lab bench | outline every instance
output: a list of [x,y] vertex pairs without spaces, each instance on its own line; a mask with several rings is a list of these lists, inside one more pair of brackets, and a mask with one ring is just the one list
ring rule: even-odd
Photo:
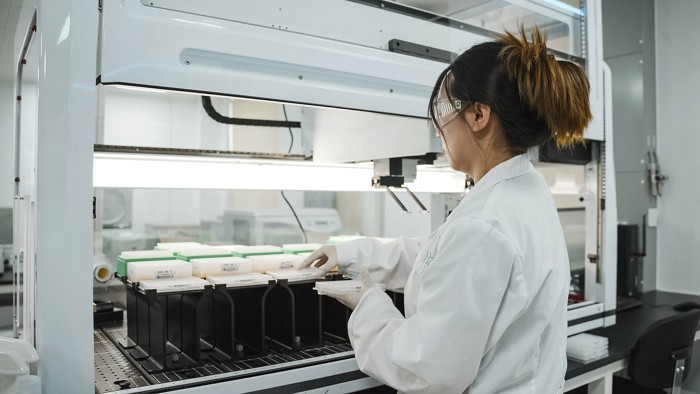
[[[612,374],[626,368],[631,351],[634,347],[638,338],[649,326],[655,322],[683,312],[675,311],[672,306],[678,303],[688,301],[700,302],[700,296],[657,291],[645,293],[640,297],[643,304],[639,307],[617,313],[616,325],[590,331],[590,333],[608,338],[609,342],[609,356],[585,364],[569,360],[566,374],[565,393],[585,385],[589,385],[588,394],[612,393]],[[695,337],[695,341],[700,340],[700,325]]]

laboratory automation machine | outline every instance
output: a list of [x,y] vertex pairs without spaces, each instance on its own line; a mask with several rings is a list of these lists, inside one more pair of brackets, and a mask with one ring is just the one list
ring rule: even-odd
[[[548,146],[529,154],[549,183],[564,228],[572,269],[568,334],[614,324],[617,227],[611,130],[610,73],[602,58],[600,1],[505,0],[485,2],[345,0],[247,1],[130,0],[53,2],[40,0],[24,4],[18,33],[15,208],[14,212],[15,334],[35,345],[40,356],[37,371],[47,392],[145,393],[178,390],[189,393],[314,391],[351,392],[380,385],[357,369],[345,326],[351,310],[314,290],[319,285],[347,287],[351,281],[336,274],[317,279],[288,269],[314,247],[364,236],[387,237],[427,234],[444,220],[472,185],[470,178],[451,170],[427,119],[428,98],[437,76],[459,53],[506,30],[539,28],[547,33],[552,55],[580,64],[590,77],[593,118],[584,148],[560,153]],[[213,262],[230,275],[204,273]],[[401,292],[389,292],[398,309],[404,306]],[[158,260],[172,263],[159,272]]]

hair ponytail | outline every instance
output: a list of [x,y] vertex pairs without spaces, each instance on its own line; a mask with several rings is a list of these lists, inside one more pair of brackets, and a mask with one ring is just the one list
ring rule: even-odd
[[568,147],[584,140],[584,131],[592,117],[589,100],[589,82],[583,70],[575,64],[567,61],[557,61],[552,54],[547,54],[546,39],[535,26],[532,35],[532,39],[529,43],[524,28],[521,24],[519,38],[508,31],[497,40],[502,44],[500,53],[505,73],[518,89],[521,103],[543,120],[551,136],[559,147]]

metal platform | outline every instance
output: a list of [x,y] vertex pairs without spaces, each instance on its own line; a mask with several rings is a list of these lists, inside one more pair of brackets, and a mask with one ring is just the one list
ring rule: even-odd
[[95,329],[95,383],[96,393],[106,393],[118,391],[128,393],[160,392],[242,378],[312,365],[332,361],[353,358],[353,353],[349,343],[333,343],[329,340],[322,346],[282,353],[271,350],[269,354],[263,357],[253,357],[248,359],[219,362],[208,356],[206,352],[202,352],[203,362],[198,367],[160,373],[149,374],[116,343],[126,336],[126,327],[123,323],[117,325],[106,325]]

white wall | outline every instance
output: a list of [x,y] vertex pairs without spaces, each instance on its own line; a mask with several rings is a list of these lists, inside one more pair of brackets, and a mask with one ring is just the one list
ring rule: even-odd
[[700,2],[693,0],[657,0],[656,5],[657,126],[658,156],[662,172],[671,177],[663,189],[663,196],[658,199],[659,216],[657,266],[657,286],[659,290],[700,294],[700,187],[698,176],[700,169],[700,121],[697,114],[700,109],[700,53],[697,49],[697,38],[700,34]]

